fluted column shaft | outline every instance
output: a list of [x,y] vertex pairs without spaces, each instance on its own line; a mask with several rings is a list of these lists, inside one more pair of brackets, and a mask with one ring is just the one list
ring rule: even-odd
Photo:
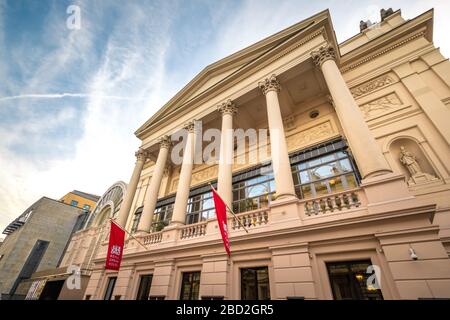
[[292,175],[287,146],[285,135],[283,122],[279,103],[278,94],[281,88],[274,74],[272,76],[259,83],[259,86],[265,95],[266,99],[268,120],[270,137],[272,165],[276,188],[277,199],[289,197],[295,197],[295,190]]
[[170,137],[163,137],[160,142],[160,148],[156,162],[155,167],[153,172],[144,202],[144,206],[141,218],[138,227],[138,231],[150,232],[153,216],[157,201],[160,187],[166,164],[169,152],[170,146]]
[[195,135],[194,122],[191,122],[184,128],[188,130],[187,137],[185,148],[183,153],[183,157],[180,175],[177,190],[172,218],[170,225],[185,224],[186,216],[187,204],[189,196],[190,186],[194,161],[195,145]]
[[140,176],[145,162],[147,158],[147,152],[141,149],[136,152],[137,159],[131,178],[127,187],[127,191],[122,204],[120,208],[118,216],[116,222],[123,228],[125,228],[128,217],[133,201],[136,191]]
[[218,106],[218,110],[222,113],[222,125],[221,138],[220,153],[218,175],[218,193],[227,205],[231,208],[233,199],[232,188],[232,176],[233,154],[233,116],[237,111],[235,104],[230,100],[229,100]]
[[366,178],[392,172],[368,126],[364,119],[359,107],[353,97],[336,63],[334,50],[331,46],[327,45],[312,53],[313,60],[321,69],[333,100],[336,112],[352,151],[363,179]]

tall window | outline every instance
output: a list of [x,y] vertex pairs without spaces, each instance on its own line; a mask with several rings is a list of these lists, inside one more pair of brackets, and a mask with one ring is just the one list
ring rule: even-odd
[[332,153],[292,165],[292,170],[295,188],[298,198],[304,198],[315,197],[357,187],[357,181],[353,166],[347,154],[342,151],[337,152]]
[[270,290],[268,268],[266,267],[259,267],[255,268],[241,268],[241,300],[270,300]]
[[173,209],[173,202],[172,204],[168,204],[163,206],[158,207],[155,209],[152,221],[151,230],[152,232],[156,232],[160,231],[166,226],[170,223],[172,217]]
[[132,224],[131,233],[135,233],[136,232],[142,215],[143,209],[143,207],[139,207],[136,211],[134,215]]
[[111,300],[112,296],[112,295],[116,281],[117,277],[112,277],[108,278],[108,281],[104,297],[104,300]]
[[233,210],[235,213],[244,212],[266,207],[272,199],[272,197],[275,192],[275,185],[273,175],[271,172],[265,175],[261,175],[245,180],[237,182],[233,184]]
[[152,275],[144,275],[140,277],[140,282],[138,291],[136,300],[148,300],[152,281]]
[[374,273],[367,273],[368,267],[372,264],[370,260],[365,260],[363,261],[355,261],[345,262],[327,263],[327,267],[331,286],[333,294],[335,300],[383,300],[381,290],[374,285],[375,281],[367,280]]
[[199,299],[200,277],[200,272],[183,272],[182,275],[182,283],[180,296],[180,300],[197,300]]
[[204,193],[190,197],[188,201],[186,220],[186,224],[191,224],[206,220],[215,216],[215,212],[214,203],[213,199],[212,192],[209,191]]

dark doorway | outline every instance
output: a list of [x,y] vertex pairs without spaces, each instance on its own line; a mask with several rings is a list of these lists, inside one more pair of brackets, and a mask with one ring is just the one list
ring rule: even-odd
[[267,267],[258,267],[254,268],[241,268],[241,300],[270,300],[270,289],[268,269]]
[[39,300],[57,300],[64,284],[66,280],[59,280],[57,281],[47,281],[44,287],[40,296],[39,295]]
[[138,291],[137,295],[136,300],[148,300],[151,286],[152,280],[152,275],[142,275],[140,278],[140,282]]
[[368,286],[368,278],[374,274],[372,273],[367,273],[367,269],[372,264],[370,260],[364,260],[360,261],[338,262],[326,263],[334,299],[337,300],[384,300],[381,291],[370,284]]
[[112,295],[116,281],[117,277],[110,277],[108,280],[108,282],[105,293],[104,300],[111,300],[112,296]]
[[199,298],[200,276],[200,272],[183,272],[182,275],[182,283],[180,296],[180,300],[198,300]]
[[30,278],[32,274],[36,271],[49,245],[49,241],[41,240],[37,240],[21,270],[10,291],[10,296],[13,300],[16,291],[21,281],[25,280]]

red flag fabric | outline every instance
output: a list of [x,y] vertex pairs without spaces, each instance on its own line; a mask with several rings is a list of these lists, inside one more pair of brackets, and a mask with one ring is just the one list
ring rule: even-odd
[[114,270],[119,270],[121,262],[123,250],[125,234],[124,230],[111,219],[110,234],[109,243],[106,261],[105,269]]
[[216,216],[223,241],[224,245],[226,251],[228,256],[230,256],[230,246],[228,233],[227,220],[227,213],[226,209],[227,209],[225,202],[222,199],[218,194],[215,189],[211,186],[213,195],[213,198],[215,205]]

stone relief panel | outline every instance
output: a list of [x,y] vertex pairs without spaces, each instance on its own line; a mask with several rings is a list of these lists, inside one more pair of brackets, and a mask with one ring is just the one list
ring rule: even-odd
[[287,144],[288,150],[298,149],[298,148],[327,138],[336,134],[336,132],[333,127],[329,120],[312,127],[298,132],[292,135],[287,137]]
[[[218,167],[216,164],[215,166],[211,166],[205,167],[200,169],[195,172],[193,172],[191,180],[191,185],[196,185],[207,181],[212,179],[213,178],[218,176]],[[179,180],[178,176],[177,178],[173,179],[172,184],[171,182],[170,192],[175,192],[177,188]]]
[[388,75],[384,75],[375,79],[364,83],[350,90],[353,96],[356,98],[363,95],[371,92],[375,90],[391,84],[395,82],[395,80],[392,76]]
[[210,180],[210,179],[218,176],[218,167],[217,165],[215,166],[210,166],[193,173],[192,178],[192,184],[198,184],[205,181]]
[[391,93],[376,99],[364,104],[359,107],[363,113],[364,118],[367,120],[381,115],[392,111],[399,108],[399,107],[404,106],[402,102],[396,92]]

